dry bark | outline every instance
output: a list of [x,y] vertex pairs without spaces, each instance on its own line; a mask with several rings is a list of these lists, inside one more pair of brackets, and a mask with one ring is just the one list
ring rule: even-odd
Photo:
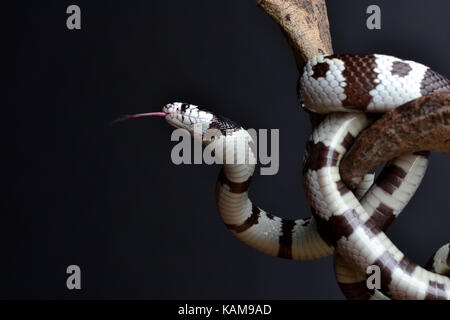
[[316,55],[333,53],[326,5],[325,0],[257,0],[257,5],[261,7],[280,27],[293,51],[298,68],[301,73],[304,63]]
[[[406,153],[424,150],[428,150],[450,154],[450,138],[448,93],[441,93],[415,100],[384,115],[356,138],[354,145],[341,163],[340,170],[345,183],[352,187],[365,173],[373,171],[377,165]],[[329,54],[333,53],[325,0],[257,0],[257,5],[263,9],[280,27],[286,37],[293,52],[300,75],[306,61],[318,54]],[[309,114],[313,128],[323,119],[323,115]]]
[[342,161],[340,167],[341,176],[349,187],[354,188],[361,180],[365,173],[373,172],[378,165],[401,155],[426,150],[450,154],[450,92],[439,92],[414,100],[386,113],[368,128],[360,134]]

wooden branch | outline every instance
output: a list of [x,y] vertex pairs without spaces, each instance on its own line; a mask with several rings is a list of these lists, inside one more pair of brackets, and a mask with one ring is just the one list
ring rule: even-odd
[[311,58],[317,55],[324,54],[333,54],[326,4],[324,0],[257,0],[257,5],[263,9],[280,27],[293,51],[299,72],[302,73],[304,64]]
[[[345,183],[353,189],[365,173],[373,172],[377,165],[404,154],[424,150],[428,150],[450,154],[450,113],[449,92],[432,95],[418,99],[394,110],[385,114],[370,127],[364,130],[356,139],[354,144],[341,163],[340,168],[341,175]],[[299,73],[303,73],[303,65],[311,58],[320,54],[333,54],[327,12],[325,0],[257,0],[257,5],[263,9],[280,27],[286,37],[295,57]],[[310,118],[313,128],[325,117],[310,112]]]
[[353,145],[344,157],[340,166],[341,177],[350,188],[354,188],[361,180],[364,174],[374,171],[377,166],[382,163],[404,154],[427,150],[450,154],[450,92],[439,92],[412,101],[385,114],[381,118],[360,134]]

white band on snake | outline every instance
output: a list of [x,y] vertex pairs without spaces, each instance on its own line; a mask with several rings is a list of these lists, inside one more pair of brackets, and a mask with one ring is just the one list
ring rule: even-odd
[[[313,57],[306,65],[299,81],[299,89],[304,107],[312,112],[329,114],[314,130],[308,142],[303,164],[303,177],[305,193],[313,214],[309,219],[287,220],[266,212],[256,206],[248,197],[248,190],[256,162],[252,139],[248,132],[230,120],[192,105],[181,103],[168,104],[158,113],[129,116],[125,119],[155,115],[163,117],[174,127],[187,129],[194,137],[194,125],[202,124],[203,130],[216,129],[222,133],[217,139],[202,139],[205,146],[224,145],[224,154],[234,154],[237,158],[231,163],[227,162],[228,157],[221,158],[224,164],[217,185],[217,207],[225,224],[240,240],[266,254],[291,259],[305,260],[325,257],[335,252],[335,272],[339,284],[347,298],[364,299],[375,299],[388,297],[394,299],[450,299],[450,280],[448,276],[450,262],[449,245],[442,246],[428,265],[430,272],[412,263],[394,245],[383,232],[403,209],[416,191],[425,173],[428,162],[428,152],[405,155],[393,160],[385,167],[375,183],[372,175],[368,175],[353,194],[340,178],[339,169],[340,161],[357,136],[371,121],[366,113],[385,112],[417,98],[434,92],[450,90],[450,81],[421,64],[383,55],[332,55]],[[369,291],[365,285],[365,271],[369,265],[378,265],[381,270],[381,292]],[[234,153],[237,140],[246,145],[248,152]]]

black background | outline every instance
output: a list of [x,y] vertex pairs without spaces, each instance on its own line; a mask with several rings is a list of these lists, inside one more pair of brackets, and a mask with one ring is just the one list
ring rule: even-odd
[[[301,183],[301,158],[310,127],[306,114],[297,107],[295,86],[298,74],[290,48],[276,24],[252,1],[142,1],[20,1],[2,6],[6,35],[3,42],[5,76],[2,127],[4,140],[0,232],[0,298],[49,298],[242,299],[343,299],[333,275],[332,258],[308,262],[289,261],[266,256],[239,242],[224,226],[215,207],[214,189],[219,167],[202,165],[173,165],[170,160],[172,128],[159,119],[138,120],[111,127],[107,123],[124,113],[159,111],[165,103],[181,100],[207,107],[249,128],[280,128],[280,172],[274,176],[254,176],[250,195],[260,207],[287,218],[309,217]],[[446,0],[402,1],[328,0],[328,9],[335,53],[383,53],[418,61],[447,76],[450,72],[448,32],[450,3]],[[429,171],[415,197],[387,233],[412,261],[424,263],[435,250],[448,240],[448,184],[450,172],[446,155],[433,154]],[[66,7],[71,4],[80,5],[82,12],[82,30],[72,32],[66,28]],[[82,291],[69,291],[66,287],[66,266],[76,264],[82,268]],[[382,30],[371,31],[366,28],[366,7],[377,3],[382,9]]]

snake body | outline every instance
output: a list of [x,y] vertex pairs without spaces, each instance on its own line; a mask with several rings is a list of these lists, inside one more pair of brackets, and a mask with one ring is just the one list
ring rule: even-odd
[[[299,90],[305,107],[315,112],[346,111],[384,112],[417,98],[436,92],[450,90],[449,80],[423,65],[412,61],[406,61],[390,56],[374,54],[376,55],[335,55],[315,57],[308,62],[301,77]],[[381,181],[373,187],[381,189],[360,201],[364,209],[356,213],[360,221],[355,222],[355,229],[349,226],[353,214],[357,211],[357,207],[349,205],[353,199],[347,199],[345,205],[332,214],[324,213],[321,218],[344,220],[348,230],[344,233],[331,234],[331,238],[339,239],[337,246],[361,245],[364,237],[368,243],[362,250],[371,250],[365,253],[367,261],[365,265],[375,264],[381,267],[383,278],[382,282],[383,290],[394,298],[407,298],[411,299],[438,298],[449,299],[448,278],[442,277],[440,282],[433,277],[437,275],[427,273],[422,269],[412,264],[395,248],[381,231],[390,223],[389,218],[384,217],[384,223],[380,221],[372,226],[373,216],[370,211],[377,199],[385,212],[390,212],[391,220],[399,213],[412,195],[405,196],[400,178],[405,177],[410,173],[402,166],[391,164],[392,168],[383,172],[391,172],[394,176],[385,182]],[[359,278],[338,253],[335,258],[335,267],[337,279],[343,292],[358,293],[368,295],[364,280],[364,276],[360,271]],[[448,261],[448,246],[443,246],[435,255],[434,261]],[[338,252],[343,253],[356,264],[355,251],[361,252],[351,247]],[[330,224],[336,228],[337,222],[324,223],[324,236],[330,237]],[[375,254],[374,249],[381,249],[383,245],[368,244],[376,241],[384,242],[384,249]],[[440,269],[430,269],[444,274],[448,272],[444,267]],[[306,183],[318,180],[313,178],[305,179]],[[392,205],[397,202],[403,206],[396,208]],[[310,197],[310,202],[316,201],[315,197]],[[309,189],[316,193],[313,186]],[[349,198],[354,198],[354,194],[350,194]],[[362,226],[363,222],[370,226]],[[372,202],[365,200],[372,198]],[[321,204],[317,202],[313,207]],[[343,282],[350,279],[349,283]],[[358,278],[362,281],[354,281]]]
[[436,92],[450,90],[450,83],[446,78],[420,63],[400,59],[392,56],[376,54],[368,55],[340,54],[340,55],[316,56],[308,61],[301,76],[299,90],[305,107],[311,111],[318,113],[327,113],[341,111],[385,112],[417,98]]
[[[299,81],[299,90],[303,106],[311,112],[329,114],[314,130],[308,142],[303,164],[303,177],[305,193],[312,212],[312,218],[288,220],[262,210],[249,199],[248,192],[256,161],[253,139],[246,130],[230,120],[194,105],[183,103],[167,104],[160,113],[173,127],[186,129],[195,139],[194,126],[200,124],[203,133],[212,128],[220,133],[217,137],[207,139],[200,137],[206,148],[222,150],[214,156],[224,164],[218,179],[216,193],[218,209],[225,224],[238,239],[264,253],[284,258],[301,260],[322,258],[336,252],[335,270],[338,283],[346,296],[352,298],[435,299],[450,299],[450,279],[443,274],[450,263],[448,245],[439,250],[429,264],[430,272],[412,263],[394,245],[383,232],[402,210],[418,187],[427,167],[427,153],[405,155],[394,160],[386,166],[374,184],[372,175],[368,175],[355,192],[351,192],[340,178],[339,163],[357,135],[372,122],[367,112],[385,112],[409,101],[433,92],[450,90],[450,82],[444,77],[418,63],[382,55],[333,55],[313,57],[306,65]],[[367,266],[377,265],[381,271],[381,290],[370,292],[362,287]]]

